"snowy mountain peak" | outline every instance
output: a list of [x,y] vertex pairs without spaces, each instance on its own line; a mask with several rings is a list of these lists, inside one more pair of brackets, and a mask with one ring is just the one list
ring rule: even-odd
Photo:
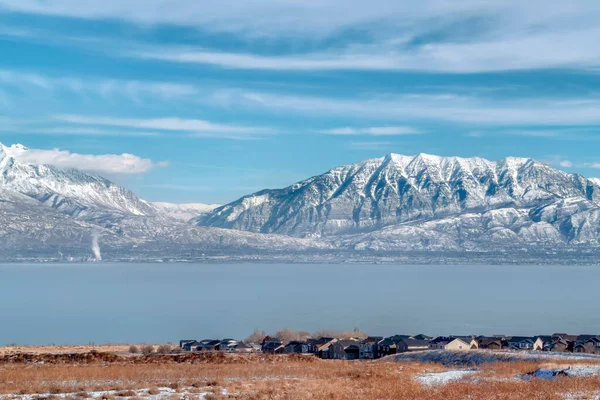
[[271,233],[298,235],[320,235],[372,231],[389,225],[410,223],[462,215],[466,213],[498,210],[506,208],[533,209],[568,199],[571,205],[574,199],[590,207],[600,207],[600,188],[579,175],[567,173],[527,158],[508,157],[499,161],[491,161],[481,158],[443,157],[421,153],[412,157],[393,153],[384,157],[335,168],[321,175],[310,178],[283,189],[262,191],[218,208],[193,220],[198,225]]
[[15,193],[23,195],[59,212],[85,220],[120,218],[124,216],[145,216],[157,214],[157,209],[137,197],[129,191],[99,176],[72,169],[64,170],[48,165],[37,165],[27,161],[31,160],[26,155],[29,149],[22,145],[18,144],[8,147],[0,143],[0,195],[8,196]]

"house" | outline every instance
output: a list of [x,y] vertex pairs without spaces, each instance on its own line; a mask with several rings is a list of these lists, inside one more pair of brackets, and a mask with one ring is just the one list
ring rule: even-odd
[[307,353],[314,354],[323,359],[330,359],[330,348],[332,344],[339,340],[338,339],[327,337],[322,337],[318,339],[309,339],[305,344],[306,347],[303,347],[303,353]]
[[495,337],[480,337],[473,340],[478,344],[475,348],[481,349],[494,350],[500,350],[504,348],[502,339]]
[[354,340],[338,340],[331,345],[330,350],[330,358],[335,359],[355,360],[359,359],[359,342]]
[[265,339],[261,348],[261,349],[263,353],[274,354],[281,354],[285,352],[285,348],[283,344],[278,340],[274,339]]
[[595,352],[598,353],[600,353],[600,336],[595,336],[586,341],[586,343],[592,343],[596,350]]
[[555,352],[567,352],[569,348],[569,342],[560,338],[554,338],[552,342],[550,347],[550,351]]
[[285,351],[285,353],[301,353],[303,352],[303,348],[304,342],[296,341],[291,341],[284,347]]
[[445,348],[445,346],[453,340],[451,337],[445,336],[439,336],[429,341],[429,349],[436,350],[434,349],[440,350]]
[[368,337],[359,342],[359,359],[372,359],[376,358],[377,348],[377,343],[383,339],[383,337]]
[[596,348],[594,344],[589,342],[576,341],[574,345],[573,350],[573,352],[578,353],[585,353],[592,354],[596,353]]
[[533,350],[535,341],[536,340],[530,337],[516,336],[511,337],[507,338],[508,345],[511,350]]
[[227,352],[232,352],[236,345],[239,342],[233,339],[228,338],[220,341],[220,342],[217,346],[217,350]]
[[552,336],[548,336],[540,335],[542,336],[538,336],[534,343],[533,350],[538,351],[550,351],[552,346],[552,342],[553,342]]
[[426,340],[408,339],[401,339],[396,342],[396,353],[401,353],[413,351],[419,351],[428,350],[430,341]]
[[254,350],[253,346],[242,341],[238,342],[237,342],[235,346],[232,350],[232,352],[237,353],[250,353],[254,352]]
[[180,348],[185,350],[185,346],[189,344],[196,342],[196,340],[180,340],[179,345]]
[[393,337],[389,337],[382,340],[377,343],[376,350],[375,358],[381,358],[389,355],[396,354],[396,345],[397,341]]
[[444,346],[444,350],[456,351],[457,350],[470,350],[471,348],[471,338],[459,337],[455,337],[457,338],[454,338]]
[[192,341],[184,341],[184,343],[182,343],[182,349],[185,351],[193,351],[192,348],[193,347],[203,344],[201,342],[194,340]]
[[582,353],[586,353],[591,354],[600,353],[600,338],[590,335],[580,335],[580,337],[585,336],[581,338],[584,339],[588,336],[588,340],[580,340],[576,341],[573,347],[573,352]]
[[217,351],[221,342],[220,340],[206,339],[198,342],[190,343],[186,344],[184,348],[185,349],[189,348],[188,352],[189,351],[195,352],[212,351]]

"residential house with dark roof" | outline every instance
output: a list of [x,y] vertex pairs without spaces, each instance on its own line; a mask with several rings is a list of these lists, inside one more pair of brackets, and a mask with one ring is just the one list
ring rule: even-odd
[[242,341],[238,342],[237,343],[232,351],[232,352],[237,353],[252,353],[255,351],[253,347],[253,346]]
[[429,341],[429,349],[436,350],[441,350],[445,348],[445,346],[453,340],[453,338],[446,336],[439,336]]
[[330,350],[330,358],[335,359],[355,360],[359,359],[359,342],[355,340],[338,340],[331,345]]
[[389,355],[396,354],[396,345],[398,340],[396,340],[392,337],[388,337],[378,342],[376,348],[376,358],[381,358]]
[[415,351],[419,351],[428,350],[430,341],[426,340],[421,340],[413,339],[407,338],[409,339],[401,339],[396,342],[396,353],[401,353]]
[[304,342],[298,341],[292,341],[285,345],[284,350],[285,348],[285,353],[302,353]]
[[536,338],[536,339],[534,343],[533,350],[538,351],[550,351],[552,347],[552,344],[553,340],[552,336],[541,335]]
[[364,339],[359,342],[359,359],[372,359],[376,358],[377,350],[377,343],[383,339],[383,337],[375,337],[371,336]]
[[506,339],[506,340],[510,349],[515,350],[533,350],[535,341],[537,339],[523,336],[513,336]]
[[285,352],[285,348],[283,344],[278,340],[272,339],[268,339],[270,340],[265,340],[261,348],[262,352],[270,354],[281,354]]
[[495,350],[500,350],[504,348],[502,339],[501,338],[493,337],[479,337],[475,339],[475,340],[477,344],[476,348],[480,349]]

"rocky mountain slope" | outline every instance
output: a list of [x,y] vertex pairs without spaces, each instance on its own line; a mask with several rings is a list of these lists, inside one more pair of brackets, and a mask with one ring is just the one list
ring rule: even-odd
[[193,257],[209,252],[231,255],[264,251],[324,249],[331,245],[309,240],[194,226],[181,221],[183,212],[199,213],[202,207],[198,206],[156,205],[140,199],[128,190],[102,177],[76,170],[65,170],[47,165],[35,165],[18,161],[12,154],[16,151],[28,151],[21,145],[8,147],[0,145],[0,259],[48,259],[53,257],[83,259],[87,258],[100,259],[103,254],[110,254],[112,259],[153,259]]
[[178,204],[162,202],[153,202],[152,205],[156,207],[164,213],[172,217],[183,221],[187,221],[211,211],[220,206],[215,204],[190,203]]
[[411,156],[392,154],[385,157],[336,168],[283,189],[260,191],[218,208],[195,219],[197,225],[266,233],[275,233],[300,237],[320,237],[340,248],[387,250],[493,248],[544,243],[553,246],[576,244],[598,245],[600,237],[600,184],[580,175],[567,173],[531,159],[509,157],[499,161],[491,161],[480,158],[441,157],[423,154]]

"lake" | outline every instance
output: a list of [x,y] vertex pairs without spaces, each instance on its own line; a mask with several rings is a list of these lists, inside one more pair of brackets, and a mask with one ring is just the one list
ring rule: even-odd
[[268,332],[283,328],[311,331],[322,329],[351,330],[355,327],[374,335],[426,333],[433,336],[447,334],[502,334],[531,335],[557,332],[600,333],[600,318],[596,317],[600,300],[600,268],[595,266],[473,266],[273,264],[98,264],[18,264],[0,265],[0,344],[68,344],[142,342],[174,342],[186,338],[196,339],[229,337],[244,338],[257,328]]

